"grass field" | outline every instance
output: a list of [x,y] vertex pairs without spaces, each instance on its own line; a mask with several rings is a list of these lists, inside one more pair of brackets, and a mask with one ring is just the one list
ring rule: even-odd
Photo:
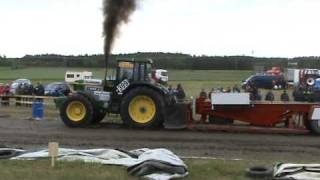
[[[39,80],[44,81],[63,81],[66,70],[73,71],[92,71],[95,77],[99,78],[103,78],[104,72],[102,68],[69,68],[58,67],[58,68],[49,67],[49,68],[44,67],[36,68],[28,68],[13,70],[8,67],[0,67],[0,81],[4,82],[9,80],[13,80],[19,78],[26,78],[35,81]],[[169,70],[169,77],[171,81],[240,81],[248,77],[252,72],[250,71],[242,71],[220,70]],[[112,74],[112,69],[108,71]]]
[[[75,180],[79,179],[84,180],[91,180],[122,179],[133,180],[138,179],[127,174],[125,167],[113,166],[107,166],[93,163],[73,162],[58,162],[56,168],[50,168],[50,160],[28,161],[15,161],[1,160],[0,165],[1,172],[0,179],[6,179],[41,180],[43,179],[52,180],[62,179]],[[245,169],[254,165],[258,162],[240,161],[210,160],[185,160],[190,173],[186,179],[190,179],[209,180],[213,179],[226,180],[242,180],[247,179],[245,176]]]
[[[250,76],[253,73],[250,71],[242,71],[220,70],[169,70],[169,83],[175,87],[178,83],[182,84],[186,92],[190,96],[194,96],[198,94],[203,87],[206,91],[210,91],[214,87],[223,87],[225,88],[234,86],[236,84],[240,84],[241,80],[243,80]],[[67,70],[72,71],[84,71],[82,70],[92,71],[95,77],[99,78],[103,78],[104,73],[104,69],[92,68],[65,68],[61,67],[57,68],[29,68],[14,70],[8,67],[0,67],[0,82],[6,83],[19,78],[26,78],[32,80],[34,84],[39,81],[45,84],[56,81],[64,81],[64,75]],[[113,69],[108,72],[112,73]]]

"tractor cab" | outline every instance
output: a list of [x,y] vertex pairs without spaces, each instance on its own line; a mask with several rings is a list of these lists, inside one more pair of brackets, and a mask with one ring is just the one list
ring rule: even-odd
[[[119,60],[116,69],[116,73],[111,77],[115,77],[106,79],[105,87],[105,91],[110,91],[114,90],[115,86],[117,86],[124,82],[126,83],[124,84],[139,83],[151,83],[152,81],[152,60],[140,60],[136,61],[128,60]],[[123,89],[126,86],[122,86]]]
[[143,61],[118,61],[117,72],[117,78],[118,82],[120,82],[124,79],[128,79],[130,81],[148,82],[151,80],[152,64],[152,60],[145,60]]

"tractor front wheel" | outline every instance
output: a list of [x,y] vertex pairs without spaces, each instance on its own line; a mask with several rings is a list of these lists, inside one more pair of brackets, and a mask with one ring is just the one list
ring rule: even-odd
[[153,128],[157,127],[161,125],[163,121],[164,107],[164,101],[159,93],[149,88],[145,87],[140,87],[142,88],[137,88],[132,90],[125,95],[121,103],[121,108],[120,112],[123,122],[130,127],[137,128]]
[[66,99],[66,100],[62,105],[60,109],[60,114],[61,118],[65,125],[69,126],[70,127],[84,127],[92,123],[94,110],[93,111],[93,106],[91,102],[85,97],[79,94],[74,94]]

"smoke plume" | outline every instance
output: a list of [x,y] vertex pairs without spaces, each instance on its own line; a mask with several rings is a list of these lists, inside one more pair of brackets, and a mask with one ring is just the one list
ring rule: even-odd
[[103,0],[103,7],[104,21],[103,25],[104,35],[104,49],[106,65],[107,67],[108,59],[109,55],[110,55],[115,38],[119,32],[119,28],[123,23],[127,23],[131,14],[135,10],[136,6],[136,0]]

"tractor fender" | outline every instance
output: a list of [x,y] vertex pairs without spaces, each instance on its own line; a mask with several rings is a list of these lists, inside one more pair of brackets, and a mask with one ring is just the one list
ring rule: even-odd
[[[92,94],[88,92],[81,91],[77,91],[77,92],[72,93],[75,94],[79,94],[89,99],[90,102],[94,103],[95,106],[97,104],[94,102],[97,102],[96,99],[93,94]],[[60,108],[65,101],[67,100],[68,96],[62,96],[64,97],[59,97],[54,99],[54,102],[57,108]]]
[[96,114],[94,115],[98,114],[96,112],[101,113],[105,113],[106,111],[106,109],[101,107],[103,107],[103,104],[99,104],[99,100],[95,97],[93,93],[88,91],[78,91],[77,94],[79,94],[85,97],[92,103],[93,107]]
[[95,102],[96,104],[97,100],[93,94],[89,92],[83,91],[80,91],[76,92],[76,93],[81,95],[89,99],[90,101],[90,102],[94,103],[94,105],[96,105]]
[[160,94],[164,97],[165,104],[171,104],[172,102],[172,98],[174,98],[170,96],[169,92],[166,88],[161,86],[160,84],[160,86],[149,83],[139,82],[134,82],[136,83],[131,83],[128,88],[125,89],[122,95],[123,98],[130,90],[131,90],[138,87],[147,87],[151,89],[152,89]]
[[135,83],[131,83],[129,87],[124,91],[124,94],[130,90],[131,89],[138,87],[148,87],[154,90],[159,92],[164,95],[168,94],[169,92],[166,88],[160,85],[155,85],[150,83],[140,82],[133,82]]

